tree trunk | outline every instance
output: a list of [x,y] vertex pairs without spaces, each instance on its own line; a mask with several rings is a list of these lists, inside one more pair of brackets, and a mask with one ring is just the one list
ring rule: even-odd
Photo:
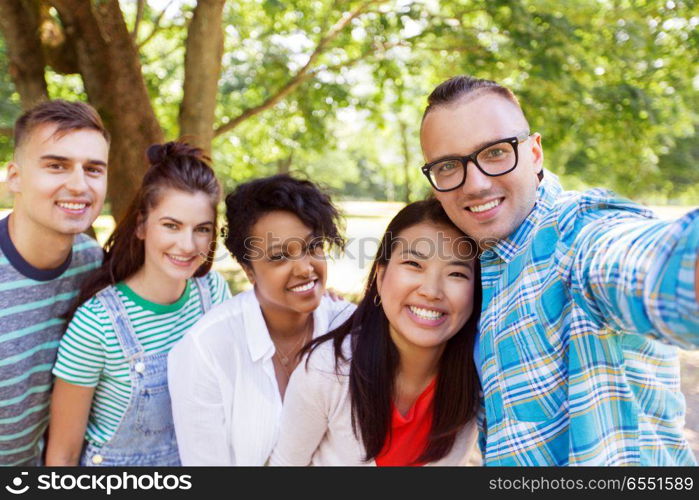
[[214,135],[214,127],[215,111],[222,60],[224,36],[223,25],[223,11],[225,0],[198,0],[188,32],[186,43],[183,95],[183,100],[180,106],[179,122],[180,134],[194,144],[202,148],[210,154]]
[[113,216],[118,221],[124,213],[140,183],[146,168],[145,151],[150,144],[163,141],[163,134],[152,107],[142,75],[138,53],[124,20],[118,0],[51,0],[65,26],[66,32],[74,41],[78,64],[90,102],[100,114],[112,136],[109,159],[110,169],[108,192]]
[[403,159],[404,181],[404,200],[406,204],[410,202],[411,197],[410,180],[409,174],[411,169],[411,159],[409,145],[409,140],[407,132],[407,127],[404,121],[399,117],[399,122]]
[[22,108],[26,110],[40,102],[48,99],[48,93],[44,73],[45,64],[39,32],[38,0],[0,0],[0,27],[8,48],[9,62],[9,72],[17,91],[20,96]]

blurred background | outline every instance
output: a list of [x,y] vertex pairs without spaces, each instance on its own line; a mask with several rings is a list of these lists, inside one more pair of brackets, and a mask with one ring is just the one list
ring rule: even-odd
[[[360,291],[377,242],[389,219],[404,203],[423,198],[430,190],[420,171],[419,124],[429,91],[444,79],[462,73],[495,80],[511,88],[519,98],[533,130],[542,134],[547,168],[559,175],[568,190],[602,185],[654,208],[662,218],[673,219],[699,205],[699,29],[699,8],[695,0],[234,0],[0,0],[0,217],[8,212],[12,202],[5,183],[5,163],[11,158],[13,122],[23,110],[46,98],[81,99],[96,106],[112,135],[108,202],[94,229],[102,243],[125,208],[145,169],[144,151],[149,144],[183,137],[208,151],[226,192],[245,180],[285,171],[326,186],[347,217],[348,252],[330,262],[329,285],[353,299]],[[688,400],[687,435],[699,453],[699,351],[683,353],[683,390]],[[243,274],[221,246],[216,264],[236,292],[247,287]]]

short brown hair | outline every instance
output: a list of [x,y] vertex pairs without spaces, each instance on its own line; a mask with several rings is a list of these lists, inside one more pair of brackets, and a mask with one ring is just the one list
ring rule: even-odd
[[95,130],[101,133],[107,142],[111,141],[110,136],[96,110],[88,104],[81,102],[71,102],[58,99],[43,102],[26,111],[16,120],[14,128],[14,140],[15,148],[19,147],[26,138],[37,126],[50,123],[57,125],[55,133],[60,136],[70,131],[82,129],[88,129]]
[[470,94],[476,95],[488,92],[496,94],[510,101],[521,109],[520,103],[517,98],[511,90],[491,80],[477,78],[467,75],[461,75],[450,78],[436,87],[428,97],[428,104],[423,115],[423,122],[425,116],[433,109],[439,106],[449,104],[461,99]]

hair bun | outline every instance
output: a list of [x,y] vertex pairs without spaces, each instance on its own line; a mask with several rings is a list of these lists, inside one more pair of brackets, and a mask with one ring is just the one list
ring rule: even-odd
[[154,144],[149,146],[147,150],[147,158],[150,165],[156,165],[164,162],[168,155],[167,148],[168,144]]
[[206,162],[208,159],[201,148],[196,147],[183,142],[176,142],[173,141],[162,144],[154,144],[148,147],[146,155],[151,166],[166,163],[167,159],[171,159],[187,157]]

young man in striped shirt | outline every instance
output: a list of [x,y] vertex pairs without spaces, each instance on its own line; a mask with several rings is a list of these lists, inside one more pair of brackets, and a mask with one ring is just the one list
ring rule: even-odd
[[66,323],[61,317],[75,298],[82,281],[102,260],[102,250],[96,242],[82,233],[90,227],[99,214],[106,194],[109,136],[97,112],[87,104],[57,100],[42,103],[22,115],[14,125],[15,148],[12,160],[8,165],[7,182],[14,199],[12,213],[0,221],[0,465],[39,465],[42,439],[48,420],[49,399],[52,380],[51,370],[56,358],[57,347]]
[[422,123],[421,142],[427,164],[422,168],[452,222],[480,243],[484,308],[474,354],[483,392],[480,422],[482,451],[486,465],[693,465],[697,462],[682,433],[685,405],[679,382],[679,365],[676,347],[699,348],[699,209],[673,222],[658,221],[651,212],[606,190],[596,189],[580,193],[563,191],[554,174],[544,170],[541,137],[531,131],[513,92],[493,82],[462,76],[444,82],[431,93]]

